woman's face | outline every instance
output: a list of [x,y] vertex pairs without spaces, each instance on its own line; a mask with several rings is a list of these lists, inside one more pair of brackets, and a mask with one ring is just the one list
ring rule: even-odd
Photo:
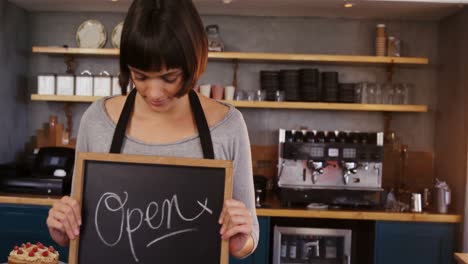
[[139,94],[143,97],[149,108],[156,112],[164,112],[171,108],[177,100],[178,98],[174,96],[182,86],[183,78],[183,73],[181,69],[167,69],[164,67],[158,72],[146,72],[129,66],[132,79]]

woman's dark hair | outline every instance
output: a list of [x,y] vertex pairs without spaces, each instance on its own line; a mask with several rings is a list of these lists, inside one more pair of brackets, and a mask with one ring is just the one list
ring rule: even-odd
[[145,71],[160,71],[163,66],[169,69],[180,68],[183,72],[183,85],[176,95],[178,97],[185,95],[194,87],[206,67],[208,52],[208,40],[201,19],[191,0],[134,0],[127,13],[122,31],[120,51],[120,73],[119,82],[122,89],[122,94],[125,94],[131,77],[129,66]]

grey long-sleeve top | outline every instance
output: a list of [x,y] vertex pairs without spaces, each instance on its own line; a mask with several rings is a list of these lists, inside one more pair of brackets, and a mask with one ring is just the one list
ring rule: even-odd
[[[233,161],[233,199],[243,202],[250,211],[252,216],[253,226],[252,236],[254,241],[254,248],[257,247],[259,235],[259,226],[255,208],[253,179],[250,146],[247,130],[242,114],[232,106],[228,105],[230,109],[225,117],[210,129],[214,149],[215,159],[225,160],[229,160]],[[82,118],[80,124],[76,148],[77,152],[91,152],[108,153],[116,125],[106,112],[104,103],[106,99],[104,98],[95,102],[87,109]],[[203,158],[203,152],[198,134],[170,144],[147,144],[137,139],[127,135],[123,143],[122,149],[122,153],[127,154],[169,156],[195,158]]]

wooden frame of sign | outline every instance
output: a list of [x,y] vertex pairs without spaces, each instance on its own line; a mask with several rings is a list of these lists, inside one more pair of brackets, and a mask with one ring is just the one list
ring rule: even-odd
[[[192,173],[194,174],[200,171],[217,171],[212,174],[212,179],[216,179],[215,182],[224,182],[224,190],[218,191],[224,196],[222,200],[211,203],[211,205],[216,204],[216,210],[220,210],[219,207],[225,202],[223,201],[232,197],[232,161],[199,159],[166,157],[130,155],[99,153],[78,153],[75,165],[75,171],[73,192],[73,197],[82,205],[83,221],[81,228],[80,236],[77,239],[70,241],[69,264],[74,264],[85,263],[82,257],[86,259],[88,254],[99,255],[100,252],[95,252],[89,249],[82,256],[79,251],[91,246],[87,244],[95,244],[101,246],[102,243],[99,243],[98,239],[94,239],[93,235],[88,235],[86,230],[93,229],[94,233],[99,233],[99,237],[101,238],[101,242],[105,242],[102,246],[107,246],[112,245],[117,247],[111,252],[118,252],[119,254],[118,258],[125,263],[129,263],[128,256],[120,256],[120,254],[126,255],[124,254],[130,255],[131,252],[136,263],[140,262],[135,252],[138,248],[133,247],[136,242],[132,241],[132,234],[131,232],[139,228],[134,227],[130,227],[135,221],[135,215],[139,215],[138,218],[141,224],[137,226],[147,225],[152,226],[153,230],[146,228],[150,231],[154,231],[154,226],[149,222],[159,214],[159,208],[161,215],[160,225],[165,222],[164,213],[164,208],[168,210],[167,218],[171,219],[171,208],[176,210],[172,210],[172,214],[176,216],[179,214],[179,217],[185,219],[178,204],[177,196],[175,194],[171,200],[167,199],[159,206],[155,201],[151,201],[146,209],[146,217],[143,216],[144,211],[137,208],[129,209],[125,212],[125,206],[129,206],[130,202],[135,196],[139,196],[136,200],[145,200],[140,197],[148,195],[139,191],[148,187],[151,183],[138,181],[138,175],[139,165],[146,170],[151,169],[151,174],[158,170],[158,167],[163,168],[168,171],[174,171],[170,178],[178,178],[177,171],[178,169],[182,173],[187,173],[180,177],[186,177],[185,180],[190,182],[193,178],[185,176]],[[88,227],[86,227],[86,215],[90,216],[88,206],[82,202],[92,201],[92,200],[95,195],[92,191],[94,187],[99,185],[101,189],[103,184],[99,184],[99,181],[94,182],[96,178],[100,178],[100,175],[106,174],[106,170],[112,171],[112,176],[107,175],[106,177],[112,177],[113,182],[109,183],[108,178],[105,185],[110,184],[113,188],[116,193],[109,194],[109,191],[102,195],[95,207],[97,208],[94,212],[94,225],[88,223]],[[109,242],[109,240],[115,240],[115,235],[103,239],[101,232],[106,232],[105,228],[107,228],[104,224],[102,230],[99,224],[98,216],[102,214],[100,210],[98,214],[98,208],[104,208],[104,203],[109,211],[103,211],[108,215],[118,211],[117,215],[119,218],[121,213],[121,222],[116,226],[120,226],[120,234],[117,241]],[[210,217],[206,224],[209,223],[210,228],[213,227],[212,218],[215,218],[216,224],[220,211],[215,212],[215,210],[209,211],[208,197],[205,197],[204,203],[197,200],[198,205],[194,203],[189,207],[179,206],[183,209],[189,209],[193,211],[193,207],[197,207],[202,212],[197,211],[201,219]],[[170,237],[175,240],[174,236],[185,236],[186,240],[181,240],[183,244],[188,240],[187,236],[191,235],[193,236],[198,231],[191,232],[189,231],[197,228],[187,228],[181,231],[171,232],[175,234],[167,234],[159,237],[146,245],[146,249],[150,246],[154,246],[154,243],[163,241],[160,245],[171,239],[164,239]],[[215,243],[217,248],[221,248],[219,263],[217,259],[215,263],[227,264],[229,259],[229,247],[228,242],[221,239],[219,233],[220,225],[215,225],[217,238],[217,241],[221,241],[219,247],[219,243]],[[122,186],[115,182],[118,181],[120,176],[120,180],[136,177],[125,188],[129,188],[134,190],[134,197],[130,197],[131,194],[129,189],[130,196],[126,191],[122,191]],[[205,233],[201,234],[198,232],[198,241],[193,241],[193,245],[198,246],[201,244],[209,244],[208,237]],[[213,188],[211,179],[207,187],[206,189],[206,182],[202,180],[199,188],[203,189],[203,185],[205,185],[204,191],[207,191],[209,196]],[[184,192],[183,194],[191,195],[192,190],[197,192],[198,186],[189,186]],[[86,187],[87,176],[89,173],[93,178],[93,184]],[[123,238],[128,242],[123,241],[119,241],[125,231],[127,231],[128,237]],[[117,197],[117,193],[120,194],[125,193],[124,201]],[[185,184],[182,181],[170,186],[175,187]],[[149,194],[153,195],[154,194],[159,195],[160,189],[152,189],[156,191]],[[172,181],[166,176],[159,176],[162,177],[166,177],[162,185],[166,184],[166,181]],[[146,176],[146,180],[152,177],[158,178],[158,174],[151,176]],[[149,216],[147,211],[151,211],[151,204],[154,212]],[[218,181],[219,177],[218,175],[224,175],[224,179]],[[165,228],[169,228],[170,222],[174,220],[167,220],[168,226]],[[132,168],[127,173],[123,172],[127,168]],[[113,222],[106,218],[105,223]],[[210,216],[205,216],[201,215],[206,211],[206,215],[210,214]],[[110,208],[114,205],[117,203],[118,207]],[[194,212],[190,212],[191,216],[194,216]],[[126,225],[126,229],[124,232],[123,226]],[[204,178],[207,173],[200,176]],[[137,195],[135,195],[135,190],[138,190]],[[147,236],[149,232],[143,232]],[[152,248],[154,255],[154,250],[161,250]],[[128,244],[121,247],[119,247],[123,244]],[[94,259],[100,256],[93,256]],[[88,209],[88,213],[86,213],[86,207]],[[124,221],[126,212],[126,222]],[[200,228],[201,231],[206,229]],[[98,172],[90,172],[93,170]],[[132,185],[140,185],[137,187]],[[85,195],[89,195],[88,199]],[[114,234],[108,232],[106,234]],[[183,255],[182,251],[179,255]],[[93,176],[93,173],[98,174]],[[182,247],[181,250],[186,250]],[[167,250],[161,252],[165,253]],[[87,190],[84,188],[90,188]],[[100,202],[104,199],[104,202]],[[142,222],[146,221],[146,224]],[[194,220],[195,218],[189,219]],[[211,230],[209,233],[212,234]],[[95,263],[100,263],[99,261]],[[179,245],[180,243],[175,244]]]

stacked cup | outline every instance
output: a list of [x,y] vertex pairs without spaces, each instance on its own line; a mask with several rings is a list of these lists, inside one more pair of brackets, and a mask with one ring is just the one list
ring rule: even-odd
[[375,50],[376,56],[386,56],[386,48],[387,40],[386,25],[384,24],[378,24],[377,26],[376,35]]

